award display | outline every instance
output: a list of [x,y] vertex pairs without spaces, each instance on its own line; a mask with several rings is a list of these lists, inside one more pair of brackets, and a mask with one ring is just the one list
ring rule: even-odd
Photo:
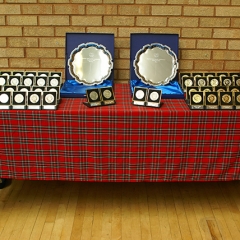
[[25,91],[26,92],[31,91],[31,86],[19,85],[17,90],[20,91]]
[[205,99],[206,109],[218,109],[219,107],[219,105],[218,92],[206,92],[205,95]]
[[160,107],[162,92],[160,89],[150,89],[149,87],[148,91],[148,95],[147,99],[146,106],[153,107]]
[[93,107],[100,106],[102,105],[102,101],[101,92],[100,93],[99,89],[87,89],[86,92],[88,102],[87,102],[89,107]]
[[204,109],[204,93],[202,92],[190,92],[190,103],[191,109]]
[[35,85],[35,77],[33,76],[23,76],[22,79],[22,84],[26,86],[30,86]]
[[218,86],[214,87],[214,90],[217,92],[223,92],[227,91],[227,87],[225,86]]
[[209,85],[208,84],[208,82],[206,77],[195,77],[196,85],[201,87]]
[[105,80],[111,75],[111,71],[113,68],[113,63],[111,53],[107,50],[105,46],[94,42],[89,42],[87,43],[83,43],[81,44],[71,52],[70,57],[68,61],[69,71],[71,75],[76,81],[85,85],[89,85],[100,84]]
[[41,109],[41,92],[39,92],[29,91],[28,94],[28,102],[27,100],[28,104],[26,105],[28,105],[28,109]]
[[235,86],[240,86],[240,77],[234,77]]
[[[2,99],[0,103],[0,109],[57,109],[57,106],[60,102],[60,92],[61,78],[62,74],[60,72],[56,72],[38,71],[40,72],[32,71],[14,71],[10,72],[0,71],[0,83],[1,93]],[[45,101],[43,98],[43,92],[49,92],[49,95],[45,95]]]
[[47,82],[48,78],[47,76],[36,76],[35,80],[35,84],[38,86],[42,86],[40,87],[48,85],[48,80]]
[[52,92],[53,91],[57,93],[57,100],[59,104],[60,102],[60,86],[56,86],[52,87],[53,86],[47,86],[46,89],[46,91],[48,91]]
[[45,91],[45,86],[32,86],[32,91],[37,91],[41,92]]
[[186,100],[189,100],[190,98],[190,93],[193,92],[198,92],[199,91],[199,87],[195,86],[189,86],[191,87],[187,87],[186,90]]
[[154,86],[165,85],[169,83],[176,75],[178,67],[178,63],[177,58],[174,52],[168,46],[157,43],[151,43],[153,44],[148,44],[138,51],[135,57],[134,63],[134,67],[136,75],[146,84]]
[[113,89],[112,87],[105,87],[103,88],[98,88],[88,89],[86,90],[86,94],[88,102],[84,102],[85,105],[89,107],[103,106],[112,105],[116,103],[114,94]]
[[240,86],[229,86],[228,89],[229,91],[234,92],[240,92]]
[[217,77],[208,77],[209,83],[209,85],[214,87],[219,86],[221,85],[221,81],[219,76]]
[[11,103],[11,98],[12,92],[10,92],[0,91],[0,109],[10,109]]
[[52,92],[44,91],[42,94],[42,109],[57,109],[57,94],[56,92]]
[[133,96],[132,100],[134,105],[136,105],[145,106],[147,98],[148,89],[146,88],[139,87],[135,87],[134,90]]
[[50,76],[48,79],[49,86],[56,87],[56,86],[60,86],[61,84],[61,77],[57,76]]
[[188,86],[189,87],[195,86],[195,81],[194,77],[190,76],[192,77],[186,77],[188,76],[182,78],[182,85],[185,90]]
[[227,86],[227,87],[232,85],[233,79],[232,77],[225,76],[221,77],[222,85],[223,86]]
[[220,101],[220,105],[221,109],[233,109],[233,92],[221,92],[219,93]]
[[45,71],[39,71],[38,73],[37,71],[37,76],[46,77],[50,76],[49,75],[49,72]]
[[162,91],[159,89],[144,88],[140,87],[136,87],[135,86],[133,95],[132,100],[133,105],[143,106],[152,107],[160,107],[161,101]]
[[12,109],[26,109],[26,92],[22,91],[20,92],[21,91],[16,91],[12,93]]
[[9,91],[14,92],[12,91],[17,91],[17,86],[13,85],[4,85],[3,87],[2,85],[2,90],[5,91]]
[[14,71],[13,70],[12,75],[17,76],[23,77],[22,76],[24,75],[24,71]]
[[234,104],[236,109],[240,109],[240,92],[236,92],[232,93],[234,94]]
[[112,87],[108,87],[104,88],[100,88],[102,99],[102,101],[104,105],[108,105],[115,104],[115,100],[114,93]]
[[23,74],[26,76],[31,76],[32,77],[37,76],[37,72],[35,71],[27,71]]
[[0,75],[0,86],[7,85],[8,83],[8,76],[4,75]]
[[9,77],[9,84],[15,86],[22,84],[21,83],[21,76],[17,76],[13,75],[15,76],[12,75],[10,76]]

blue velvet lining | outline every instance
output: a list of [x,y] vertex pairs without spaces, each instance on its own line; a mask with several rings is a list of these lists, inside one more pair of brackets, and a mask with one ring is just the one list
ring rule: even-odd
[[86,97],[86,90],[88,89],[106,87],[113,87],[113,80],[104,80],[103,83],[91,86],[78,83],[76,80],[74,80],[70,79],[72,80],[67,80],[64,82],[60,92],[61,97],[64,98],[82,98]]
[[162,98],[169,99],[184,99],[184,93],[181,87],[178,82],[174,80],[169,82],[169,84],[162,86],[151,86],[144,83],[140,80],[130,80],[131,93],[132,92],[133,94],[135,86],[136,87],[141,87],[154,89],[158,89],[162,90]]

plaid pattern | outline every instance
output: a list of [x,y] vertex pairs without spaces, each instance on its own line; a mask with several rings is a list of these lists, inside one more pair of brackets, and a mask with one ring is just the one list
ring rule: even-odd
[[0,110],[0,177],[20,179],[93,181],[112,181],[116,182],[127,181],[131,182],[148,181],[215,181],[240,180],[240,129],[239,125],[240,111],[234,110],[190,110],[183,99],[163,99],[161,108],[155,108],[136,106],[132,105],[130,91],[128,84],[115,84],[116,105],[92,108],[88,108],[82,103],[86,99],[63,99],[59,106],[58,110]]

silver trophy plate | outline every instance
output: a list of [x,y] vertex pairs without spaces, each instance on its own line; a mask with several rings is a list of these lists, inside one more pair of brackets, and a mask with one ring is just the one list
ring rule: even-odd
[[148,44],[138,51],[135,57],[134,63],[134,69],[136,74],[144,83],[155,86],[168,84],[172,79],[176,76],[178,67],[178,63],[176,55],[168,46],[157,43],[151,43],[153,44]]
[[72,76],[76,81],[85,85],[89,85],[100,84],[110,76],[113,65],[112,57],[110,52],[102,45],[92,42],[84,43],[80,45],[71,52],[70,57],[68,61],[69,71]]

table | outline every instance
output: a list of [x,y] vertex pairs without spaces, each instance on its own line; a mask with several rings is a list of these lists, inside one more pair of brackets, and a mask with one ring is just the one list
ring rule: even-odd
[[16,179],[85,181],[137,182],[190,181],[227,181],[240,179],[240,110],[190,110],[183,99],[163,99],[161,108],[156,108],[137,106],[132,105],[129,84],[118,84],[114,86],[116,105],[92,108],[86,107],[83,103],[85,99],[70,98],[61,100],[58,110],[0,110],[0,177]]

